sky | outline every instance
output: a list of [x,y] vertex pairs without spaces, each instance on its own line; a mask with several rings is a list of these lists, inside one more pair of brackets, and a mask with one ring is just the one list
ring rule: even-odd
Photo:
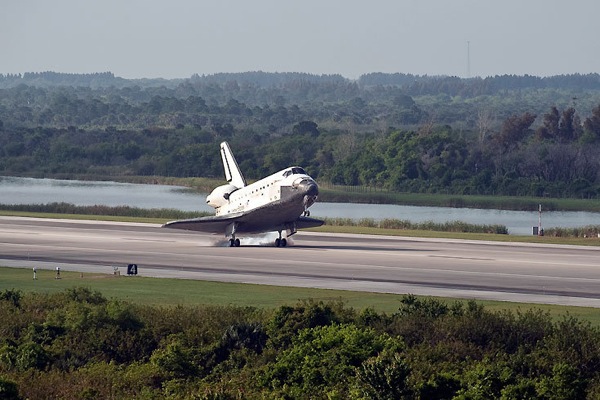
[[508,74],[545,76],[579,73],[600,73],[600,0],[362,0],[167,0],[0,0],[0,74],[49,71],[75,73],[111,72],[123,78],[187,78],[194,74],[205,75],[223,72],[263,71],[268,72],[302,72],[314,74],[338,74],[351,79],[373,72],[482,77]]

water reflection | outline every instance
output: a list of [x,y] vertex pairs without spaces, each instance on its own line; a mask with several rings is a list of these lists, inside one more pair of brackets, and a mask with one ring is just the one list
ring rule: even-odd
[[161,185],[151,185],[93,181],[81,181],[4,177],[0,177],[0,204],[38,204],[58,202],[63,202],[86,206],[95,205],[118,206],[122,205],[143,208],[173,208],[188,211],[212,211],[213,209],[205,203],[205,195],[199,195],[184,187]]
[[[109,182],[69,181],[64,180],[0,177],[0,204],[34,204],[58,202],[65,202],[80,205],[99,205],[116,206],[125,205],[142,208],[173,208],[186,211],[196,211],[213,212],[212,208],[205,203],[205,194],[195,193],[186,188],[174,186],[134,184]],[[316,217],[367,218],[378,220],[390,218],[420,222],[430,221],[439,222],[462,221],[475,224],[501,224],[507,226],[510,234],[531,235],[533,226],[538,226],[538,214],[536,209],[530,212],[520,211],[490,210],[459,208],[429,207],[387,205],[326,203],[318,202],[311,208],[311,214]],[[600,213],[582,212],[544,212],[542,222],[544,227],[575,227],[600,224]]]

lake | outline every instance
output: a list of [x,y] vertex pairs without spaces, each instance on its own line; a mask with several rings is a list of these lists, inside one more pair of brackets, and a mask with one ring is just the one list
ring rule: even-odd
[[[64,202],[84,206],[95,205],[118,206],[123,205],[141,208],[172,208],[187,211],[213,212],[212,208],[205,203],[206,194],[199,194],[183,187],[159,185],[134,184],[110,182],[0,177],[0,204],[42,204],[56,202]],[[538,210],[532,212],[460,208],[432,207],[317,202],[311,209],[311,217],[350,218],[358,219],[367,218],[378,220],[389,218],[418,222],[433,221],[439,223],[454,221],[462,221],[474,224],[499,224],[507,226],[511,235],[531,235],[533,226],[538,226]],[[600,225],[600,213],[584,212],[543,212],[542,221],[543,227],[577,227],[589,225]]]

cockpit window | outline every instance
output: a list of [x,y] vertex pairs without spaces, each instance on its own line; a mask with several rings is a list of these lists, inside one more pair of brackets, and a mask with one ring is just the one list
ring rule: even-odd
[[298,174],[307,175],[307,174],[303,168],[299,167],[293,167],[290,169],[286,170],[283,174],[284,177],[287,177],[294,174]]
[[293,167],[292,169],[292,173],[295,174],[301,174],[306,175],[306,173],[303,168],[297,167]]

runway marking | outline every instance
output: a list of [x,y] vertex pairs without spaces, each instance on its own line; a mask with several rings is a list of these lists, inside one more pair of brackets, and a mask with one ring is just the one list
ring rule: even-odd
[[176,240],[156,239],[145,239],[121,237],[120,240],[128,241],[141,242],[148,242],[167,243],[177,243],[180,242]]
[[457,256],[437,255],[427,255],[427,257],[436,258],[440,258],[455,259],[464,260],[485,261],[497,261],[497,260],[490,258],[486,258],[466,257]]

